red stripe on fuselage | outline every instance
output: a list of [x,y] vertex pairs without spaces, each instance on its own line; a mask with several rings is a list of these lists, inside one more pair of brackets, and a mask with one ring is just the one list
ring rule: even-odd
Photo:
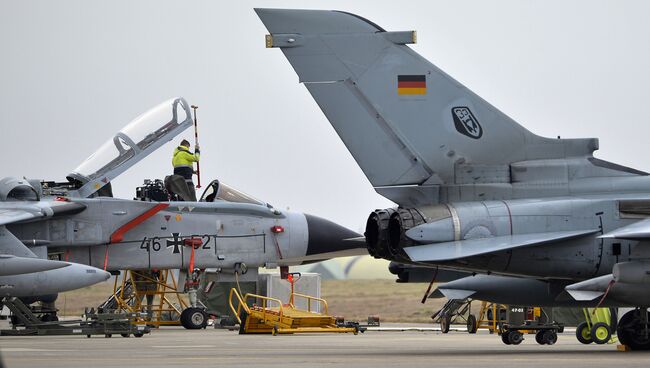
[[161,203],[146,211],[137,217],[121,227],[112,234],[110,238],[110,243],[118,243],[122,241],[125,233],[131,230],[160,211],[168,207],[170,205]]

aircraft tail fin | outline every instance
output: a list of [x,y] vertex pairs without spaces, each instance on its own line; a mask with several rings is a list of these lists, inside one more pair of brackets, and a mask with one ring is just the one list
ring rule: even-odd
[[498,171],[500,167],[517,161],[590,156],[598,147],[598,139],[548,139],[533,134],[452,78],[407,46],[415,41],[415,32],[388,32],[374,23],[355,15],[337,11],[266,9],[255,10],[270,33],[267,37],[267,46],[280,48],[360,166],[375,188],[381,193],[381,187],[453,184],[456,165],[471,163],[493,167]]

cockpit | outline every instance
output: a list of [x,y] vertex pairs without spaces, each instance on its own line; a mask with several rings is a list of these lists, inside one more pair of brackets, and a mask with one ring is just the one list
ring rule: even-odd
[[192,120],[189,104],[182,98],[178,97],[166,101],[151,109],[133,120],[106,142],[67,176],[69,181],[80,183],[79,195],[83,197],[90,196],[123,172],[169,141],[192,124]]
[[[193,124],[190,106],[181,96],[167,100],[134,119],[106,142],[67,176],[68,183],[41,182],[41,190],[47,196],[112,197],[111,181],[125,171],[171,140]],[[163,202],[172,201],[196,201],[196,195],[193,188],[189,187],[185,179],[178,175],[167,175],[164,179],[144,180],[143,184],[136,188],[134,200]],[[198,201],[203,202],[215,202],[220,201],[260,205],[272,208],[267,204],[217,180],[213,180],[206,188]],[[13,191],[9,197],[29,198],[32,193],[27,189]]]
[[202,202],[215,202],[215,200],[221,200],[236,203],[245,203],[261,205],[267,205],[266,203],[237,190],[232,187],[220,182],[217,180],[213,180],[204,191],[199,201]]

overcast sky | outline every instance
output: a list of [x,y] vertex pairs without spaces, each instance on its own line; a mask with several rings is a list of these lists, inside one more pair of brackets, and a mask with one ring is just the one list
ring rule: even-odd
[[[183,96],[198,106],[203,182],[218,178],[278,207],[298,210],[325,217],[360,232],[373,209],[392,206],[391,202],[377,195],[279,50],[264,48],[265,29],[253,11],[254,7],[334,9],[356,13],[389,30],[418,30],[418,44],[411,47],[533,132],[548,136],[601,138],[598,157],[650,172],[647,144],[650,131],[648,106],[650,78],[650,1],[264,1],[0,1],[0,120],[2,136],[1,176],[20,176],[60,181],[99,146],[136,116],[172,96]],[[129,199],[144,178],[162,178],[171,171],[170,161],[175,142],[164,147],[113,182],[115,194]],[[189,129],[184,137],[194,136]]]

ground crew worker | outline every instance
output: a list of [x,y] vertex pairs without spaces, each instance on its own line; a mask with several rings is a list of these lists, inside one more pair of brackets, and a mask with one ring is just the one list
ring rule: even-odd
[[195,172],[194,171],[193,163],[199,161],[200,153],[199,146],[195,145],[195,153],[190,153],[190,143],[184,139],[174,151],[173,155],[172,164],[174,168],[174,175],[178,175],[183,176],[189,188],[193,193],[195,187],[193,183],[192,176]]

